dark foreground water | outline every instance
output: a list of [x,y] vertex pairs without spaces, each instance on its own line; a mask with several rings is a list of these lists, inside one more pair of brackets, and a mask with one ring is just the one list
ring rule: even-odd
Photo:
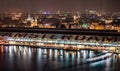
[[92,58],[101,56],[107,54],[103,52],[94,51],[90,50],[83,50],[75,52],[71,51],[67,51],[55,49],[49,49],[33,48],[22,46],[0,46],[0,71],[120,71],[120,56],[115,54],[112,56],[108,58],[104,59],[94,62],[85,63],[87,59],[91,59]]

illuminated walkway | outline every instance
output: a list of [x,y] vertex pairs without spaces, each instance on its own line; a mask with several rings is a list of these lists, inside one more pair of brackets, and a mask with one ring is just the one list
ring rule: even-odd
[[67,29],[38,29],[32,28],[34,29],[30,28],[1,28],[2,32],[0,32],[0,44],[3,45],[15,45],[20,46],[18,45],[25,46],[39,47],[60,49],[69,50],[73,50],[75,51],[83,49],[92,50],[100,50],[104,51],[105,50],[111,52],[120,53],[120,39],[119,35],[120,33],[112,31],[106,30],[83,30]]
[[43,43],[39,45],[31,44],[33,45],[24,44],[26,43],[22,44],[18,43],[19,44],[0,44],[1,45],[10,45],[23,46],[27,46],[35,48],[45,48],[50,49],[48,48],[57,49],[62,49],[70,51],[74,51],[85,50],[94,50],[105,51],[110,52],[119,53],[119,49],[116,48],[120,48],[120,47],[114,47],[110,46],[112,47],[104,46],[96,46],[92,45],[94,46],[86,45],[71,45],[57,44],[53,44]]

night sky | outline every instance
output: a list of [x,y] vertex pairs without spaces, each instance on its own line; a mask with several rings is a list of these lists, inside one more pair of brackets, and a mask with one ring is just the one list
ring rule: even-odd
[[28,12],[41,11],[39,10],[46,11],[58,11],[56,10],[64,11],[68,11],[72,12],[77,11],[83,11],[87,9],[89,10],[93,10],[106,11],[120,11],[120,0],[0,0],[0,11],[24,11]]

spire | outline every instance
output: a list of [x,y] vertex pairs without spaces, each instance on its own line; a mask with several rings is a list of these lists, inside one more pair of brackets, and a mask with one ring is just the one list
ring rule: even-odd
[[29,13],[28,16],[27,21],[31,21],[32,23],[33,19],[33,17],[32,19]]

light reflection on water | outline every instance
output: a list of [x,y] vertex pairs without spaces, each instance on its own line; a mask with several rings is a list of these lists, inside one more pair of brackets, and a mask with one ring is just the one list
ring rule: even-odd
[[115,64],[117,60],[116,60],[117,58],[115,54],[113,57],[111,57],[100,61],[94,62],[89,63],[91,64],[81,64],[79,63],[84,62],[87,60],[85,59],[94,58],[92,57],[97,56],[97,53],[93,52],[95,51],[88,50],[74,51],[65,51],[61,49],[62,50],[54,49],[45,49],[37,48],[33,48],[22,46],[1,46],[0,49],[0,66],[2,66],[2,69],[6,71],[15,71],[19,70],[24,71],[48,71],[52,70],[61,71],[67,71],[65,70],[71,71],[75,71],[73,70],[80,71],[78,70],[85,71],[112,71],[116,70],[116,64]]

